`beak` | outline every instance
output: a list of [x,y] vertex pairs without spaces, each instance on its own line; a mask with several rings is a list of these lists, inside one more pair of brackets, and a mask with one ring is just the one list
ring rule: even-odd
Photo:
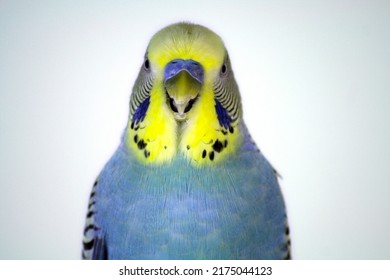
[[184,120],[187,112],[191,110],[192,106],[196,100],[198,96],[203,83],[204,75],[203,68],[198,62],[191,60],[185,60],[177,59],[168,63],[165,69],[164,76],[164,83],[167,96],[171,109],[175,114],[176,119],[180,120]]

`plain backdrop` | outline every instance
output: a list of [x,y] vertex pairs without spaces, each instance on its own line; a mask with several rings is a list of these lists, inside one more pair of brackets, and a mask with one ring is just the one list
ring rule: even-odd
[[127,123],[129,96],[149,40],[154,33],[169,24],[181,21],[189,21],[207,26],[222,37],[230,54],[233,67],[242,96],[245,120],[258,146],[282,176],[280,183],[287,204],[291,230],[293,257],[297,259],[390,259],[390,74],[390,1],[254,1],[165,0],[161,1],[0,1],[0,259],[79,259],[84,221],[89,193],[95,178],[118,145],[122,131]]

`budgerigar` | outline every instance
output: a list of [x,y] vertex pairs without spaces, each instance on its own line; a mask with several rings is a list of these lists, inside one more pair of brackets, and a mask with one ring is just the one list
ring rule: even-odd
[[221,38],[206,27],[188,23],[177,23],[162,29],[153,36],[147,48],[141,68],[130,98],[129,119],[118,148],[99,175],[91,192],[84,235],[82,256],[86,259],[290,259],[290,240],[284,200],[277,179],[276,172],[253,142],[244,123],[239,90],[235,80],[227,51]]

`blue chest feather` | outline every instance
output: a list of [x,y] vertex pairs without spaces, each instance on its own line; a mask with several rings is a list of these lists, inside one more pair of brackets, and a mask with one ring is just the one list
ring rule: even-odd
[[129,156],[129,151],[121,146],[106,166],[99,178],[99,185],[96,191],[96,221],[100,229],[99,234],[106,241],[109,258],[116,259],[242,259],[281,258],[284,244],[285,211],[282,197],[272,168],[260,153],[250,145],[244,145],[240,155],[216,166],[193,167],[184,158],[178,157],[172,164],[158,167],[141,165]]

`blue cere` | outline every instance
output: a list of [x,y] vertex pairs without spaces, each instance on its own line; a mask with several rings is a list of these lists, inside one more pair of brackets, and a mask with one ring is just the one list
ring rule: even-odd
[[164,76],[164,81],[166,81],[171,78],[172,78],[178,74],[183,71],[187,71],[190,75],[200,83],[203,83],[204,77],[204,72],[202,67],[199,63],[195,61],[190,59],[188,60],[176,59],[168,63],[165,69]]

